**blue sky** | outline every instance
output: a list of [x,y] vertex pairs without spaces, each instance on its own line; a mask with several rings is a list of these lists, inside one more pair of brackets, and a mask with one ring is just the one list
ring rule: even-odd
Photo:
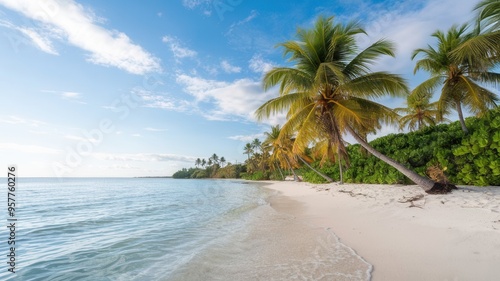
[[[293,38],[297,27],[309,27],[319,15],[335,15],[338,21],[360,20],[370,36],[359,38],[360,45],[365,46],[381,38],[388,38],[397,44],[397,57],[384,59],[372,68],[402,74],[414,87],[425,78],[425,74],[413,75],[414,62],[410,60],[411,51],[432,42],[430,34],[438,29],[447,29],[453,24],[461,24],[473,17],[472,8],[477,1],[464,0],[394,1],[342,0],[333,1],[195,0],[145,1],[0,0],[0,92],[2,108],[0,112],[0,166],[16,164],[21,176],[139,176],[170,175],[183,167],[192,167],[196,158],[207,158],[214,153],[230,162],[242,162],[246,157],[243,153],[244,144],[261,135],[271,126],[284,120],[279,116],[258,124],[253,115],[254,110],[265,101],[277,95],[274,89],[264,93],[261,87],[261,76],[270,68],[287,63],[276,44]],[[382,99],[383,103],[391,107],[403,106],[402,99]],[[394,128],[386,127],[378,135],[396,132]]]

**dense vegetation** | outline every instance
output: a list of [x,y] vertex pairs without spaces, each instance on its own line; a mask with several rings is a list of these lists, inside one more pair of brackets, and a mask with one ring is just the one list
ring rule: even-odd
[[[469,117],[465,121],[470,133],[464,134],[459,121],[447,124],[426,127],[420,130],[408,133],[392,134],[373,140],[370,144],[376,149],[423,176],[429,176],[429,169],[436,169],[442,172],[450,182],[462,185],[473,185],[484,186],[491,185],[500,186],[500,108],[496,108],[481,118]],[[294,172],[303,177],[304,181],[315,183],[323,183],[327,181],[315,171],[297,161],[296,157],[290,156],[294,168],[281,170],[269,152],[274,151],[267,145],[269,141],[262,143],[257,139],[245,149],[248,158],[245,164],[233,164],[229,163],[222,168],[219,163],[209,163],[212,165],[179,170],[174,174],[172,178],[242,178],[250,180],[280,180]],[[345,182],[354,183],[387,184],[410,184],[411,181],[392,167],[368,153],[358,144],[347,146],[350,165],[343,173]],[[339,164],[330,162],[321,164],[321,158],[315,157],[310,149],[302,156],[310,160],[316,158],[310,165],[318,171],[335,180],[340,180]]]
[[[425,128],[421,130],[404,134],[394,134],[379,138],[369,143],[376,149],[422,175],[427,175],[430,167],[443,171],[451,183],[466,185],[500,185],[500,109],[495,109],[482,118],[467,118],[466,123],[470,133],[466,135],[462,130],[459,121]],[[350,168],[343,172],[345,182],[382,184],[409,183],[411,182],[395,169],[376,158],[362,151],[361,147],[357,144],[347,147],[350,158]],[[311,164],[322,172],[335,179],[340,178],[338,165],[329,163],[320,168],[319,161]],[[325,180],[313,171],[305,167],[300,170],[305,181],[314,182],[325,182]]]

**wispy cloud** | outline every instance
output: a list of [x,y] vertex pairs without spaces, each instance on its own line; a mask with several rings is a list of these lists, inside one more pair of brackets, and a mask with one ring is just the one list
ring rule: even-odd
[[13,30],[20,32],[26,36],[30,40],[33,45],[42,51],[54,55],[59,55],[59,54],[53,45],[51,39],[50,41],[45,33],[45,35],[36,30],[32,28],[16,26],[8,21],[4,20],[0,20],[0,26],[6,27]]
[[145,107],[162,109],[175,111],[182,112],[188,111],[188,109],[192,108],[192,104],[188,101],[184,100],[175,99],[167,95],[153,92],[142,89],[134,89],[134,94],[141,98],[144,102],[143,106]]
[[36,145],[29,145],[13,143],[0,143],[0,150],[7,151],[15,151],[25,153],[46,154],[57,154],[63,152],[62,150],[55,149],[47,147]]
[[273,63],[270,62],[263,59],[261,55],[255,55],[250,59],[249,64],[249,68],[254,72],[263,74],[269,71],[274,67]]
[[254,10],[253,9],[250,13],[250,15],[246,17],[246,18],[242,20],[232,24],[229,28],[228,33],[234,32],[232,31],[237,27],[245,24],[251,21],[256,17],[258,16],[258,12]]
[[31,119],[15,116],[8,116],[6,117],[0,118],[0,123],[12,124],[19,125],[24,125],[32,127],[39,127],[43,125],[47,125],[48,124],[44,122],[39,120]]
[[144,129],[144,130],[154,132],[162,132],[167,131],[167,129],[163,129],[155,128],[147,127],[145,128]]
[[397,73],[407,73],[411,75],[415,62],[411,60],[411,54],[415,49],[425,47],[429,44],[433,43],[433,38],[429,35],[438,29],[447,30],[452,24],[461,24],[467,22],[473,16],[472,9],[476,1],[464,0],[444,0],[442,1],[426,1],[418,5],[413,1],[401,1],[396,5],[391,5],[389,9],[387,5],[369,6],[365,6],[358,12],[364,17],[365,27],[369,37],[363,36],[359,38],[360,44],[365,47],[379,39],[384,38],[388,39],[396,44],[396,51],[397,59],[387,57],[379,61],[374,69],[379,70],[381,69]]
[[136,44],[124,33],[114,30],[105,29],[98,24],[103,20],[97,18],[93,12],[72,0],[63,1],[49,0],[42,1],[32,0],[0,0],[0,4],[22,14],[26,17],[40,24],[36,29],[20,26],[15,28],[30,38],[37,47],[48,53],[58,54],[51,41],[55,39],[65,41],[88,52],[87,61],[99,65],[116,67],[134,74],[142,74],[161,71],[159,59],[155,57]]
[[82,104],[86,104],[86,102],[84,102],[81,100],[83,95],[81,93],[70,91],[64,91],[46,90],[42,90],[42,92],[46,93],[50,93],[59,95],[60,98],[66,100],[73,102],[76,102]]
[[260,134],[242,135],[237,135],[228,137],[229,139],[236,140],[244,142],[248,142],[252,141],[257,138],[259,139],[263,137],[265,135],[262,133],[258,133]]
[[188,8],[192,9],[201,5],[204,5],[213,1],[214,0],[182,0],[183,5]]
[[230,120],[241,119],[255,121],[254,112],[258,107],[271,98],[276,96],[276,92],[272,91],[264,92],[260,82],[249,79],[241,79],[230,82],[206,79],[194,76],[190,76],[185,74],[179,74],[176,79],[177,83],[184,87],[185,92],[195,97],[198,102],[204,102],[212,105],[211,109],[206,110],[202,113],[207,119],[214,120]]
[[224,60],[221,62],[221,66],[223,70],[227,73],[237,73],[241,72],[241,67],[234,66],[229,63],[228,61]]
[[127,154],[120,154],[98,153],[94,153],[93,157],[103,160],[118,161],[129,161],[152,162],[175,161],[193,163],[197,157],[180,155],[172,154],[161,154],[149,153]]
[[85,138],[80,136],[72,135],[65,135],[64,138],[69,140],[83,142],[99,143],[98,140],[91,138]]
[[182,58],[193,57],[197,56],[197,52],[183,46],[183,44],[176,38],[168,36],[164,36],[162,39],[163,42],[169,45],[170,48],[173,53],[175,58]]

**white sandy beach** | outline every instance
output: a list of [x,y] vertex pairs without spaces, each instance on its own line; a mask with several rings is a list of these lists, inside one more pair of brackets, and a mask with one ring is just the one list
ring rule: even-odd
[[[372,280],[500,280],[500,187],[462,187],[448,195],[427,195],[417,186],[347,184],[341,185],[334,184],[322,185],[292,182],[272,182],[265,187],[281,192],[271,200],[271,206],[279,212],[293,215],[313,227],[330,228],[339,237],[341,242],[352,248],[369,263],[373,265]],[[422,197],[412,202],[406,202],[413,197]]]

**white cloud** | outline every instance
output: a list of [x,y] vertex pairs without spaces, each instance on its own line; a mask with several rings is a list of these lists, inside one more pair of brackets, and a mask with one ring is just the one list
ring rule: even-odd
[[188,8],[192,9],[201,5],[206,4],[211,2],[213,0],[182,0],[183,5]]
[[80,93],[72,92],[64,92],[60,95],[64,98],[69,99],[79,99],[81,98],[81,94]]
[[142,89],[134,89],[134,93],[141,98],[144,102],[143,107],[156,108],[181,112],[184,112],[193,107],[191,103],[185,100],[174,99],[174,98],[161,94],[156,93]]
[[94,153],[93,157],[103,160],[114,161],[131,161],[150,162],[154,162],[175,161],[193,163],[197,157],[179,155],[171,154],[161,154],[149,153],[127,154],[120,154],[98,153]]
[[242,79],[231,82],[227,82],[214,80],[209,80],[198,77],[194,77],[183,74],[178,74],[176,81],[183,86],[185,92],[195,97],[199,101],[210,103],[214,108],[202,112],[206,118],[212,120],[225,120],[237,118],[255,121],[254,113],[256,109],[266,101],[278,95],[273,91],[264,92],[261,86],[261,83],[250,79]]
[[263,133],[258,133],[260,134],[242,135],[237,135],[228,137],[229,139],[236,140],[244,142],[248,142],[252,141],[257,138],[258,139],[265,137]]
[[44,30],[44,34],[25,27],[16,27],[26,35],[41,49],[49,53],[56,53],[51,42],[52,39],[66,40],[71,44],[88,52],[87,61],[99,65],[116,67],[134,74],[142,74],[161,71],[158,59],[146,51],[140,46],[133,43],[131,39],[124,33],[114,30],[107,30],[97,24],[103,20],[98,18],[90,11],[72,0],[63,1],[49,0],[42,1],[32,0],[0,0],[0,4],[8,8],[21,13],[25,16],[40,23],[40,28]]
[[130,136],[137,137],[143,137],[141,135],[136,133],[137,134],[133,134]]
[[228,33],[234,32],[232,31],[237,27],[245,24],[249,22],[254,19],[254,18],[258,16],[258,12],[254,10],[253,10],[249,13],[251,14],[244,19],[238,22],[232,24],[229,28]]
[[221,62],[221,66],[223,70],[227,73],[237,73],[241,72],[241,67],[234,66],[229,63],[228,61],[224,60]]
[[39,127],[43,125],[48,125],[45,122],[37,120],[24,118],[16,116],[8,116],[0,119],[0,123],[12,124],[16,125],[20,124],[29,126],[34,127]]
[[85,138],[80,136],[70,135],[65,135],[64,138],[74,141],[83,142],[89,142],[97,144],[99,143],[97,139],[89,138]]
[[167,129],[163,129],[155,128],[147,127],[145,128],[144,129],[144,130],[154,132],[162,132],[167,131]]
[[11,143],[0,143],[0,150],[9,151],[16,151],[25,153],[46,154],[57,154],[62,152],[62,150],[55,149],[42,146],[34,145],[30,145]]
[[411,1],[399,2],[397,6],[391,5],[390,10],[385,8],[372,9],[369,7],[359,12],[367,17],[365,29],[370,37],[361,36],[359,42],[362,47],[366,47],[370,44],[382,38],[388,39],[396,44],[396,51],[397,59],[386,57],[378,62],[373,70],[383,70],[396,73],[405,73],[412,76],[415,61],[411,61],[411,55],[414,50],[418,48],[424,48],[429,44],[434,43],[433,39],[430,35],[437,30],[446,30],[454,24],[461,24],[467,22],[473,16],[472,9],[476,1],[464,0],[444,0],[442,1],[426,1],[421,8],[415,9],[415,2]]
[[164,36],[162,39],[163,42],[169,45],[170,48],[176,58],[196,57],[197,53],[197,52],[182,46],[181,42],[177,39],[169,36]]
[[43,36],[34,30],[33,29],[25,28],[17,28],[18,30],[30,38],[35,45],[41,50],[47,53],[55,55],[58,55],[58,53],[53,46],[51,41],[46,37]]
[[0,20],[0,26],[6,27],[10,29],[19,31],[20,32],[30,39],[32,44],[34,45],[42,51],[54,55],[58,55],[58,53],[55,49],[51,41],[46,37],[48,36],[44,35],[32,28],[22,27],[17,26],[8,21],[4,20]]
[[62,99],[82,104],[86,104],[86,102],[81,101],[82,96],[84,96],[81,93],[69,91],[62,91],[46,90],[42,90],[42,92],[55,94],[59,95]]
[[267,61],[264,60],[261,55],[255,55],[250,59],[249,64],[249,68],[254,72],[263,74],[271,70],[274,66],[271,62]]

